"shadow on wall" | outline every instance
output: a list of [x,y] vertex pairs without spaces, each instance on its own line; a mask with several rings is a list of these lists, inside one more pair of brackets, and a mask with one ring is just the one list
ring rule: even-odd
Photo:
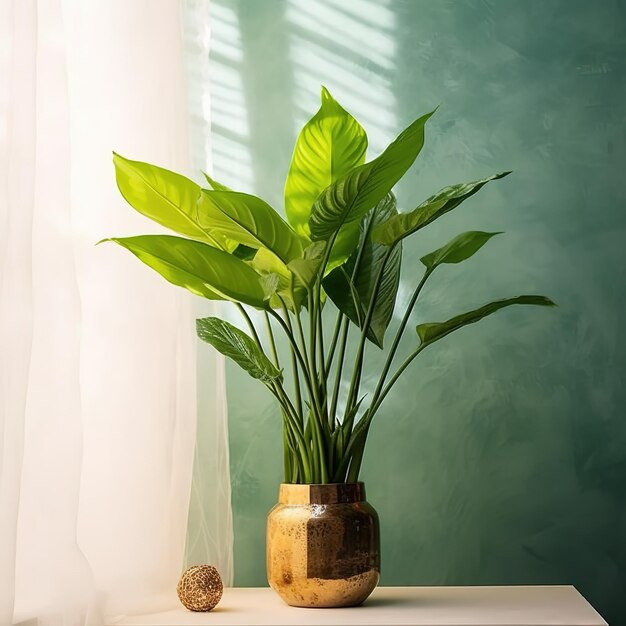
[[[412,119],[442,102],[417,165],[398,191],[400,206],[406,211],[444,185],[475,179],[510,167],[515,173],[449,219],[444,218],[406,247],[401,296],[416,282],[420,257],[465,229],[503,230],[509,234],[462,267],[444,268],[413,322],[438,320],[498,296],[532,290],[550,295],[561,305],[557,312],[539,316],[512,311],[458,333],[455,340],[427,353],[389,398],[374,428],[363,470],[370,498],[381,514],[383,529],[383,584],[575,584],[612,624],[626,621],[626,425],[620,407],[625,406],[626,342],[619,323],[626,312],[625,275],[626,193],[621,183],[625,158],[626,2],[479,0],[212,0],[211,102],[214,175],[224,184],[260,195],[277,208],[282,208],[282,189],[297,131],[318,106],[320,83],[363,123],[370,137],[369,157],[376,154]],[[264,517],[275,501],[281,476],[280,421],[269,394],[228,364],[236,585],[264,585]],[[368,361],[369,373],[380,367],[376,353]]]

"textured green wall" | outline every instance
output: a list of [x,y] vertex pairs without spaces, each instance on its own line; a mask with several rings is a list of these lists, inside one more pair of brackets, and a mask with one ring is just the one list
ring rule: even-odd
[[[258,193],[279,208],[282,204],[282,188],[297,130],[318,105],[319,84],[324,84],[367,128],[374,154],[414,117],[442,103],[429,125],[426,148],[398,191],[400,207],[408,209],[442,186],[513,168],[514,175],[491,186],[454,213],[446,216],[405,247],[401,302],[419,275],[419,256],[467,229],[506,231],[466,264],[441,268],[414,320],[433,321],[496,297],[527,292],[546,293],[561,305],[557,310],[521,308],[508,311],[462,331],[423,354],[386,403],[374,426],[362,474],[382,521],[383,584],[451,584],[566,583],[576,585],[612,624],[626,623],[626,354],[626,338],[621,322],[626,313],[626,194],[624,190],[626,74],[626,2],[575,0],[377,0],[212,0],[212,62],[213,154],[215,173],[225,183]],[[264,585],[264,516],[275,501],[281,475],[280,429],[277,411],[265,390],[231,365],[227,366],[235,536],[235,568],[237,585]],[[381,361],[373,353],[368,364],[368,387]]]

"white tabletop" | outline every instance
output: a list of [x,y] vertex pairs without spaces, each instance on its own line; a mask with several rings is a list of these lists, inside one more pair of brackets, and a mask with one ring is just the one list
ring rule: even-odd
[[108,626],[282,626],[291,625],[314,626],[499,626],[599,626],[607,624],[587,601],[571,586],[503,586],[499,587],[379,587],[361,607],[337,609],[311,609],[293,608],[285,605],[273,591],[267,588],[227,588],[219,605],[210,613],[195,613],[182,609],[154,614],[119,618],[109,622]]

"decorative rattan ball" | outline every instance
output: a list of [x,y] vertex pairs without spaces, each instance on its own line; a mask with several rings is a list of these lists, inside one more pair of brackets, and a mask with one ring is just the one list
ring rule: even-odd
[[198,565],[192,567],[185,571],[181,577],[177,586],[177,594],[182,604],[188,609],[192,611],[210,611],[218,604],[222,596],[223,590],[223,584],[220,575],[215,567],[208,565]]

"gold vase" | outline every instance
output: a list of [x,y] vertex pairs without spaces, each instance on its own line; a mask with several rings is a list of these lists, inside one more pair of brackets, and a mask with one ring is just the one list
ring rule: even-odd
[[267,572],[269,584],[288,605],[300,607],[339,607],[360,605],[371,593],[378,583],[380,574],[379,522],[375,509],[366,502],[363,482],[342,484],[281,484],[278,503],[269,513],[267,523]]

